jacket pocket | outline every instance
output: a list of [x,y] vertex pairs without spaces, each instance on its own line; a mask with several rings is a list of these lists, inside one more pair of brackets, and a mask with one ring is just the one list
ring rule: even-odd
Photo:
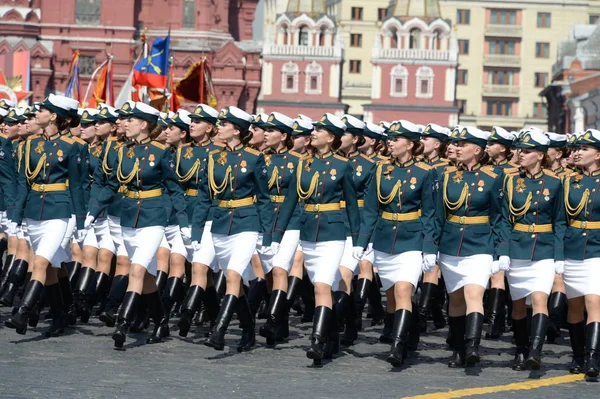
[[481,225],[479,226],[475,225],[470,227],[469,230],[473,235],[487,235],[491,233],[491,230],[490,226],[485,225]]
[[244,218],[252,216],[257,216],[257,213],[256,208],[252,207],[247,207],[245,208],[241,208],[235,211],[235,215],[240,218]]
[[344,223],[344,217],[339,213],[332,213],[326,215],[328,223]]

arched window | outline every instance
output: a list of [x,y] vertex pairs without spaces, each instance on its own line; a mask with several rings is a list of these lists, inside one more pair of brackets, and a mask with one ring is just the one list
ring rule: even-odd
[[396,28],[391,28],[390,31],[390,48],[398,48],[399,46],[399,42],[398,33]]
[[441,50],[442,44],[441,33],[439,30],[435,30],[432,39],[432,44],[431,48],[434,50]]
[[408,90],[408,72],[407,68],[401,65],[398,65],[391,70],[391,80],[390,97],[406,97]]
[[292,62],[288,62],[282,66],[282,76],[281,93],[298,93],[298,83],[299,69],[298,65]]
[[322,92],[322,88],[323,68],[314,61],[311,64],[307,65],[305,72],[306,77],[305,94],[311,94],[320,95]]
[[319,41],[318,39],[319,46],[325,46],[326,31],[326,27],[322,26],[319,32]]
[[426,66],[422,66],[417,70],[416,75],[417,84],[416,91],[416,98],[432,98],[433,94],[434,74],[432,69]]
[[412,49],[420,49],[421,47],[422,38],[422,34],[421,30],[417,28],[414,28],[410,30],[409,44],[409,48]]
[[282,42],[283,45],[288,45],[289,43],[288,38],[289,34],[288,27],[285,25],[283,25],[281,29],[283,39]]
[[298,40],[299,40],[298,44],[301,46],[309,46],[309,34],[307,26],[303,26],[299,29],[299,33]]

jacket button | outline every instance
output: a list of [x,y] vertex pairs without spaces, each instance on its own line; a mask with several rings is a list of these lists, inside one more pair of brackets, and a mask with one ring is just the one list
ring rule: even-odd
[[318,215],[315,215],[315,218],[318,218]]
[[42,195],[40,195],[40,198],[43,199],[45,197]]
[[395,230],[396,230],[396,226],[393,226],[392,229]]
[[586,236],[588,234],[584,232],[583,234],[582,232],[582,236]]
[[232,211],[229,211],[228,214],[232,214]]
[[533,212],[534,217],[536,214],[537,216],[537,212]]
[[463,231],[465,229],[461,227],[460,230],[461,231]]

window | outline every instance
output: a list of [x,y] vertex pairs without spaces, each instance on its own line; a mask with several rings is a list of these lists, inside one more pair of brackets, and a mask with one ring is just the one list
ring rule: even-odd
[[196,13],[195,10],[195,6],[196,0],[183,0],[183,29],[193,29],[196,27],[195,20]]
[[489,54],[493,54],[514,55],[515,53],[516,45],[516,41],[506,40],[490,40],[489,43]]
[[410,30],[409,47],[411,49],[420,49],[421,47],[421,40],[422,34],[421,30],[417,28],[414,28]]
[[308,65],[305,70],[306,78],[306,83],[305,92],[308,94],[317,94],[317,95],[322,93],[322,84],[323,68],[314,61]]
[[535,75],[535,87],[540,88],[546,87],[548,83],[549,74],[547,73],[542,73],[536,72]]
[[589,24],[596,24],[598,23],[600,19],[600,15],[590,15],[589,18]]
[[512,109],[514,102],[512,101],[487,101],[487,115],[512,116]]
[[283,39],[283,45],[288,45],[289,43],[289,34],[288,27],[284,25],[281,29],[281,31]]
[[459,54],[464,55],[468,55],[469,53],[469,40],[463,39],[459,40],[458,39],[459,49]]
[[378,8],[378,21],[383,21],[385,18],[387,14],[387,8]]
[[537,15],[537,27],[542,28],[550,28],[551,26],[551,13],[547,12],[538,12]]
[[457,12],[457,24],[461,24],[468,25],[470,24],[470,10],[458,9]]
[[460,99],[456,99],[456,107],[459,108],[459,113],[465,113],[466,111],[467,100]]
[[432,39],[432,49],[435,50],[441,50],[441,46],[442,42],[441,37],[441,33],[439,30],[435,30],[437,31],[434,31]]
[[298,93],[298,83],[299,69],[298,65],[292,62],[288,62],[282,66],[282,84],[281,93]]
[[79,58],[79,64],[80,74],[84,76],[91,76],[95,70],[96,68],[96,61],[95,56],[88,56],[80,55]]
[[352,7],[351,10],[351,19],[355,21],[359,21],[363,20],[363,8],[361,7]]
[[508,25],[516,25],[516,17],[517,13],[516,10],[491,10],[491,17],[490,22],[491,24]]
[[538,102],[533,104],[533,117],[536,118],[547,118],[547,109],[546,104]]
[[351,34],[351,40],[350,46],[353,47],[362,47],[362,34]]
[[417,80],[417,84],[416,97],[421,98],[429,98],[433,97],[433,82],[434,74],[432,68],[425,66],[421,66],[417,71],[416,76]]
[[297,43],[301,46],[308,46],[309,44],[309,36],[308,29],[306,26],[302,26],[299,30],[299,34],[298,39],[299,37],[299,43]]
[[514,71],[509,71],[493,70],[489,71],[488,78],[488,83],[495,85],[513,85],[514,81]]
[[549,58],[550,54],[549,55],[550,49],[550,44],[548,43],[536,43],[536,57],[539,58]]
[[398,34],[396,29],[395,28],[391,28],[390,33],[391,40],[390,41],[390,48],[398,48],[399,46]]
[[321,27],[319,34],[319,46],[325,46],[325,41],[326,29],[325,27]]
[[391,75],[391,81],[390,96],[395,97],[406,97],[408,93],[408,69],[401,65],[399,65],[392,68]]
[[101,0],[76,0],[75,7],[75,19],[76,23],[87,24],[89,25],[94,24],[100,24]]
[[361,61],[359,60],[350,60],[350,73],[361,73]]
[[460,85],[467,85],[468,83],[468,70],[464,69],[461,69],[457,70],[457,84]]

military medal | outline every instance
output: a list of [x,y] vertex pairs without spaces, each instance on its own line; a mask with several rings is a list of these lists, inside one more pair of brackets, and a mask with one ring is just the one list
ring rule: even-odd
[[272,164],[271,155],[269,154],[265,154],[265,162],[266,166],[270,166]]
[[62,162],[63,160],[63,151],[59,149],[56,153],[56,154],[58,157],[59,162]]
[[460,183],[462,181],[463,177],[463,172],[461,171],[456,171],[455,176],[454,174],[453,181],[456,183]]
[[294,164],[292,162],[288,162],[287,167],[290,171],[291,172],[292,172],[294,168]]
[[416,188],[415,183],[416,185],[417,181],[416,177],[412,177],[410,180],[410,188],[414,190]]
[[186,159],[191,159],[193,155],[193,151],[192,147],[188,147],[185,152],[184,157]]
[[549,201],[550,197],[549,196],[550,193],[548,188],[545,188],[543,191],[543,193],[545,201]]
[[92,155],[97,158],[100,156],[101,152],[101,147],[98,145],[96,145],[96,148],[95,146],[94,151]]
[[42,154],[44,151],[44,143],[43,141],[39,141],[34,151],[39,154]]
[[312,158],[308,160],[304,167],[304,169],[306,172],[310,172],[311,171],[311,167],[313,160]]
[[518,180],[517,178],[517,184],[516,191],[520,193],[522,193],[525,191],[526,187],[524,183],[524,179],[523,178],[519,178]]
[[134,148],[132,147],[131,146],[126,154],[127,157],[131,159],[135,154],[134,152]]
[[153,167],[155,166],[154,159],[155,161],[155,156],[154,154],[150,154],[148,158],[149,162],[149,166]]
[[337,173],[336,169],[331,169],[330,172],[331,178],[332,180],[336,180],[336,177]]
[[357,176],[361,176],[362,174],[362,169],[363,171],[362,165],[358,165],[356,169],[356,174]]
[[484,180],[479,180],[478,183],[478,190],[479,192],[483,192],[483,187],[484,189],[485,184]]
[[241,171],[242,173],[246,173],[247,172],[246,165],[247,167],[247,162],[244,160],[243,159],[240,163]]
[[222,166],[224,166],[227,161],[227,154],[225,151],[221,151],[219,155],[219,159],[216,161]]

